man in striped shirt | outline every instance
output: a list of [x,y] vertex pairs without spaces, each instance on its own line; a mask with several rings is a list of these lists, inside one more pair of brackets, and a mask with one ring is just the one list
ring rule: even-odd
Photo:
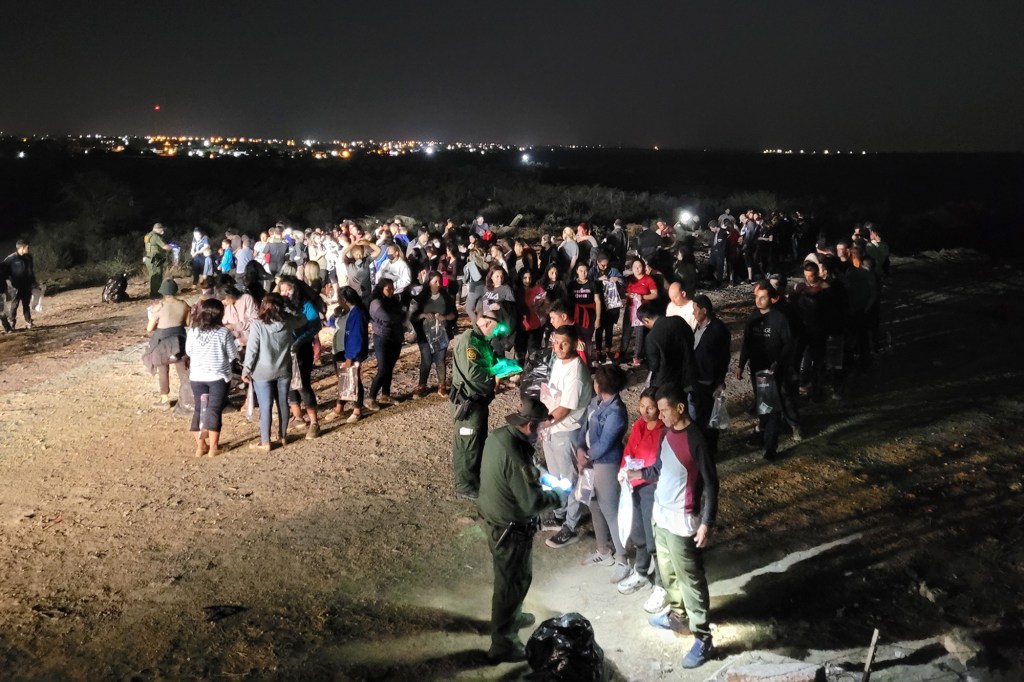
[[678,385],[669,384],[660,388],[657,394],[659,415],[665,426],[656,460],[651,467],[628,472],[629,479],[657,480],[652,518],[659,568],[670,603],[670,612],[650,617],[649,622],[656,627],[681,632],[691,631],[696,639],[681,663],[683,668],[697,668],[711,658],[714,652],[708,617],[710,599],[701,551],[707,544],[716,513],[719,487],[716,466],[701,432],[688,416],[686,391]]

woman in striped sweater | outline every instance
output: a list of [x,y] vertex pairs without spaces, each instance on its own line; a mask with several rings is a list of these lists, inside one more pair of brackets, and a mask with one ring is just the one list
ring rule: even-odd
[[[186,352],[190,359],[190,381],[193,391],[195,407],[190,431],[194,434],[196,445],[196,456],[208,455],[212,457],[220,454],[219,444],[221,427],[221,417],[226,400],[231,378],[231,363],[239,357],[233,335],[223,324],[224,306],[218,299],[210,298],[200,302],[198,315],[186,336]],[[203,395],[207,396],[206,411],[202,410]]]

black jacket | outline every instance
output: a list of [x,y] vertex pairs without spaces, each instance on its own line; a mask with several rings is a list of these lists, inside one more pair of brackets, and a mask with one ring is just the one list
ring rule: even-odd
[[749,360],[751,373],[769,368],[776,363],[783,367],[787,366],[792,355],[794,343],[789,324],[785,315],[777,309],[773,308],[763,315],[757,310],[747,322],[744,331],[744,337],[739,359],[739,367],[743,368]]
[[677,384],[689,391],[693,390],[697,374],[694,359],[694,336],[690,327],[682,318],[675,316],[660,316],[646,335],[645,347],[648,365],[651,372],[651,386],[656,388],[671,384]]
[[712,386],[719,386],[723,384],[727,373],[731,356],[730,351],[731,338],[729,330],[723,322],[717,317],[711,317],[708,328],[703,332],[694,352],[697,380],[704,383],[708,383]]

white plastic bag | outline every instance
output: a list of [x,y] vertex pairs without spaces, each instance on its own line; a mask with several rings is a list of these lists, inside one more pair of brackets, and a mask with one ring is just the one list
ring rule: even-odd
[[620,496],[617,515],[618,532],[620,541],[622,547],[626,547],[630,537],[633,521],[633,512],[632,487],[627,478],[625,481],[620,479]]
[[45,287],[36,287],[32,289],[31,298],[31,306],[35,312],[39,313],[43,312],[43,300],[45,293]]
[[291,361],[292,371],[289,386],[289,390],[302,391],[302,379],[300,370],[298,364],[296,353],[292,352],[291,355]]
[[580,474],[578,479],[577,486],[573,493],[576,500],[583,504],[589,504],[593,496],[594,490],[594,473],[592,468],[586,468]]
[[726,398],[724,394],[719,394],[715,398],[710,417],[708,426],[709,428],[723,430],[729,427],[731,421],[727,411]]
[[339,400],[343,402],[348,401],[354,401],[358,399],[357,388],[359,365],[355,364],[347,368],[339,366],[338,373]]

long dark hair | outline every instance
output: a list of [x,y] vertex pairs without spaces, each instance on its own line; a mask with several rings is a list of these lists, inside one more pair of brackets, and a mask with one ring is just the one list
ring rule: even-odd
[[378,299],[386,300],[388,297],[385,296],[383,292],[383,288],[388,285],[394,287],[394,283],[392,279],[385,277],[378,279],[372,291],[371,300]]
[[195,326],[199,329],[205,331],[212,330],[222,326],[224,313],[224,307],[222,302],[214,298],[209,298],[204,300],[200,303],[198,319]]
[[360,309],[364,313],[368,312],[362,299],[356,290],[349,286],[345,286],[339,290],[338,295],[342,299],[351,307]]
[[284,318],[285,302],[282,296],[277,293],[272,292],[266,294],[260,304],[258,315],[259,320],[265,324],[269,324],[282,321]]
[[439,281],[439,294],[445,302],[446,306],[453,305],[453,301],[449,293],[445,288],[442,274],[436,270],[431,270],[426,273],[426,277],[424,283],[420,292],[415,299],[421,311],[426,302],[431,298],[432,294],[430,287],[430,281],[436,277]]

